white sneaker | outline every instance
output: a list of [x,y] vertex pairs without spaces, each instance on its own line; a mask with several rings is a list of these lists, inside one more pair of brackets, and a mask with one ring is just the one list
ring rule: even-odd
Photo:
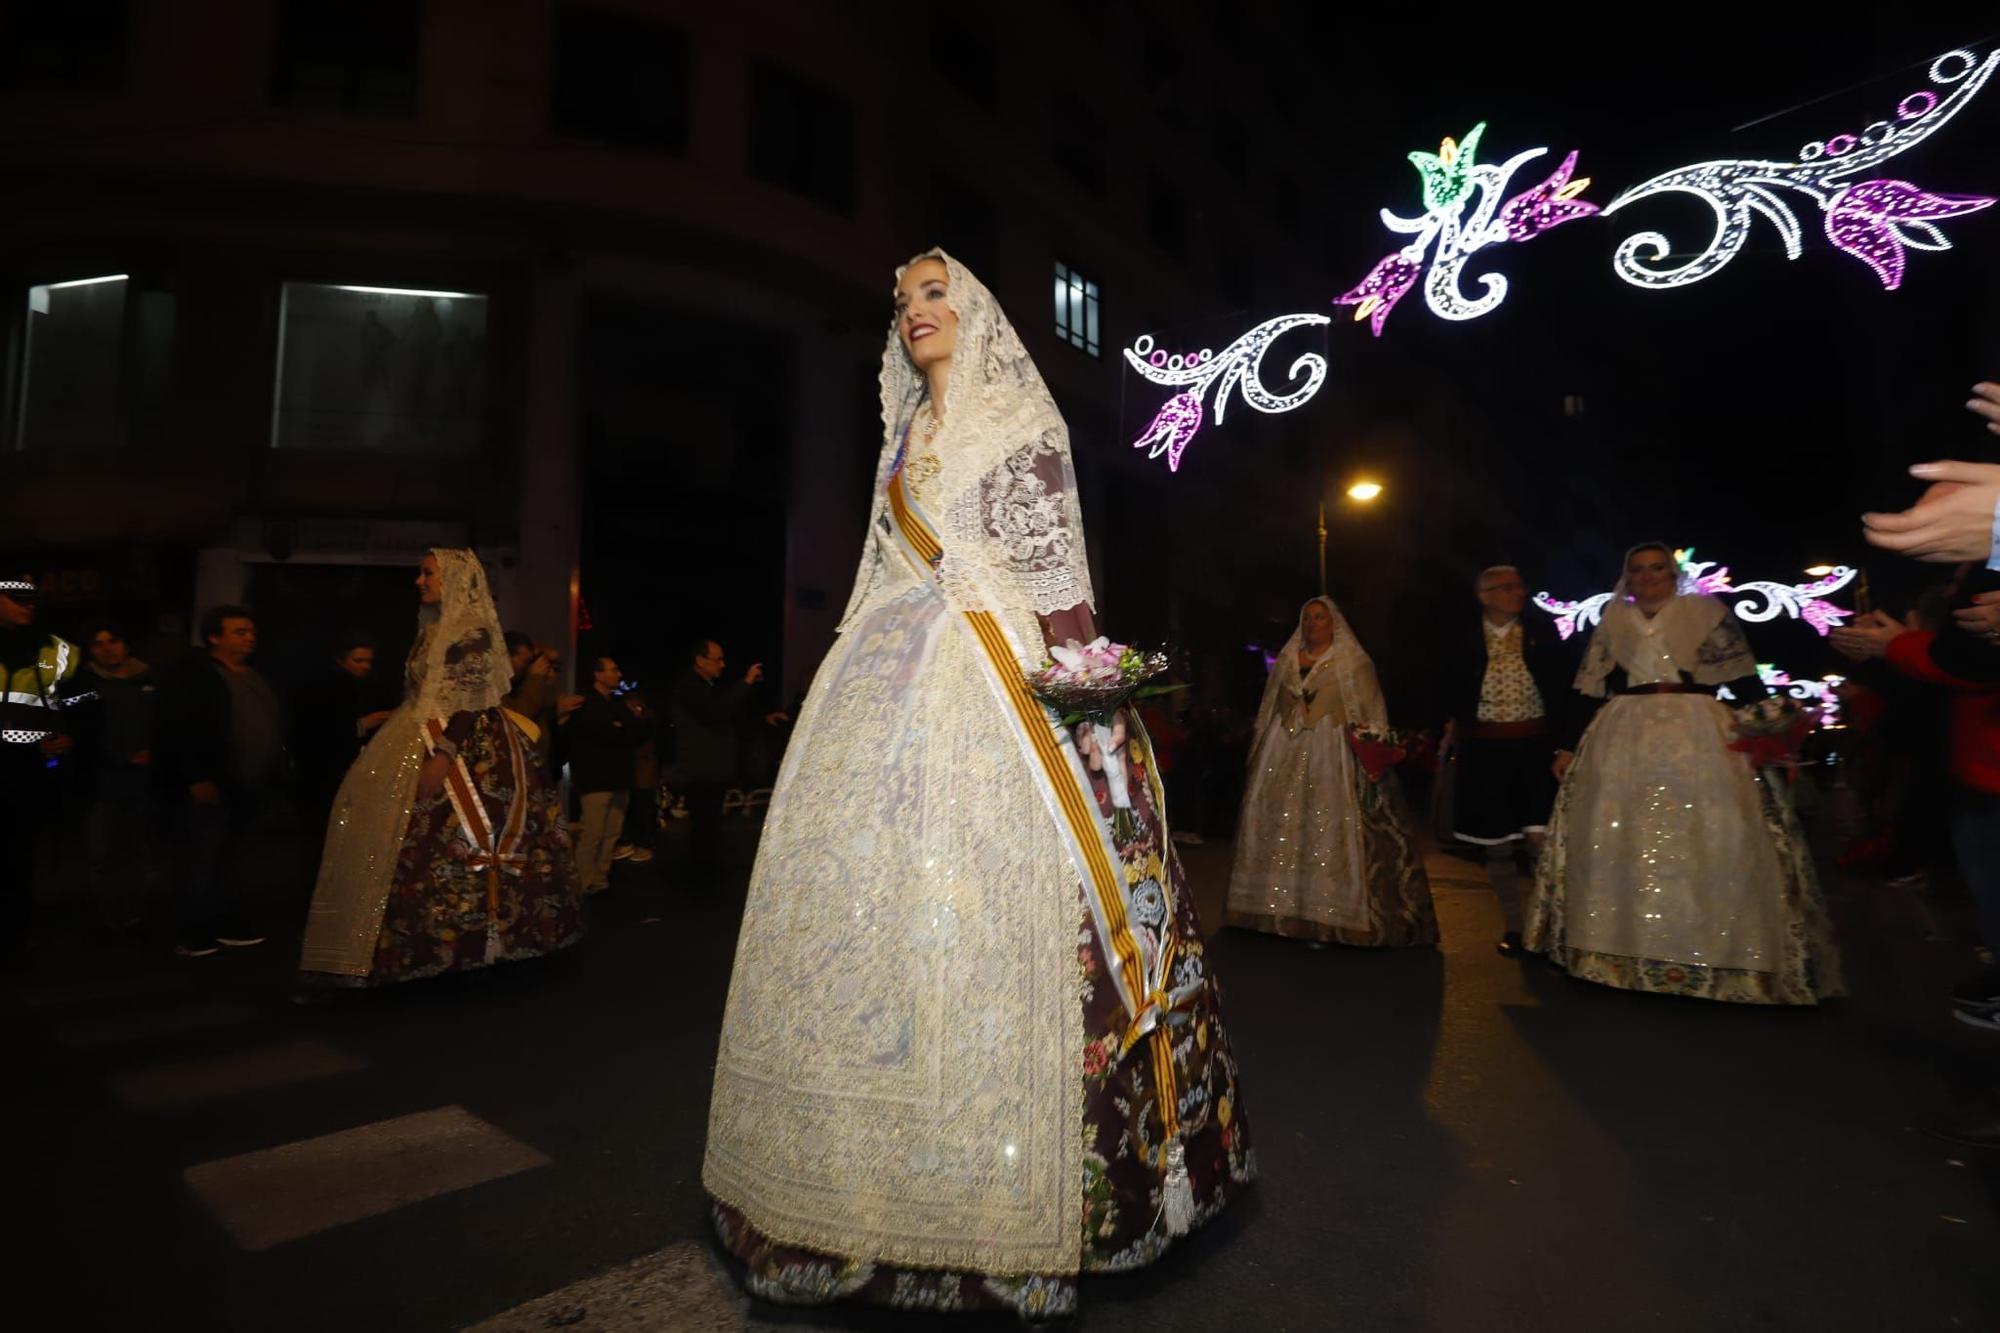
[[615,845],[612,854],[612,861],[621,861],[633,858],[637,849],[630,843],[620,843]]
[[648,849],[636,846],[630,849],[629,854],[625,859],[629,860],[632,864],[644,864],[654,860],[654,853]]

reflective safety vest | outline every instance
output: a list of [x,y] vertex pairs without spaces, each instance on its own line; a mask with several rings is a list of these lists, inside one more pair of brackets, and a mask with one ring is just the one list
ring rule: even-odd
[[52,634],[32,662],[0,661],[0,747],[36,744],[62,730],[58,717],[61,710],[91,696],[76,692],[75,679],[83,657],[80,648]]

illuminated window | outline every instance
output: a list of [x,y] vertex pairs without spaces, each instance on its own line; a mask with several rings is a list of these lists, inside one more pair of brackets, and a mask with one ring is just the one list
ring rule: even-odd
[[1100,355],[1100,296],[1098,284],[1060,261],[1055,266],[1055,323],[1058,337],[1093,357]]
[[282,289],[271,443],[274,448],[435,455],[476,453],[484,439],[486,422],[488,297],[481,293],[289,282]]
[[130,280],[125,274],[81,278],[29,287],[18,388],[14,443],[17,448],[103,448],[121,440],[122,367]]

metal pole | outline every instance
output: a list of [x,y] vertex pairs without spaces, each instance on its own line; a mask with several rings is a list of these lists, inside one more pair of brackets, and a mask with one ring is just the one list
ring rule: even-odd
[[1326,524],[1325,506],[1322,499],[1318,508],[1317,532],[1318,552],[1318,591],[1320,596],[1325,596],[1327,592],[1326,551],[1328,530]]

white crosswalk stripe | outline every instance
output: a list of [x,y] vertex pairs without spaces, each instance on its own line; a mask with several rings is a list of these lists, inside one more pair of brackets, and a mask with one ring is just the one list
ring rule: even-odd
[[548,1164],[546,1155],[455,1105],[412,1114],[191,1167],[182,1174],[189,1187],[244,1250],[260,1250]]

